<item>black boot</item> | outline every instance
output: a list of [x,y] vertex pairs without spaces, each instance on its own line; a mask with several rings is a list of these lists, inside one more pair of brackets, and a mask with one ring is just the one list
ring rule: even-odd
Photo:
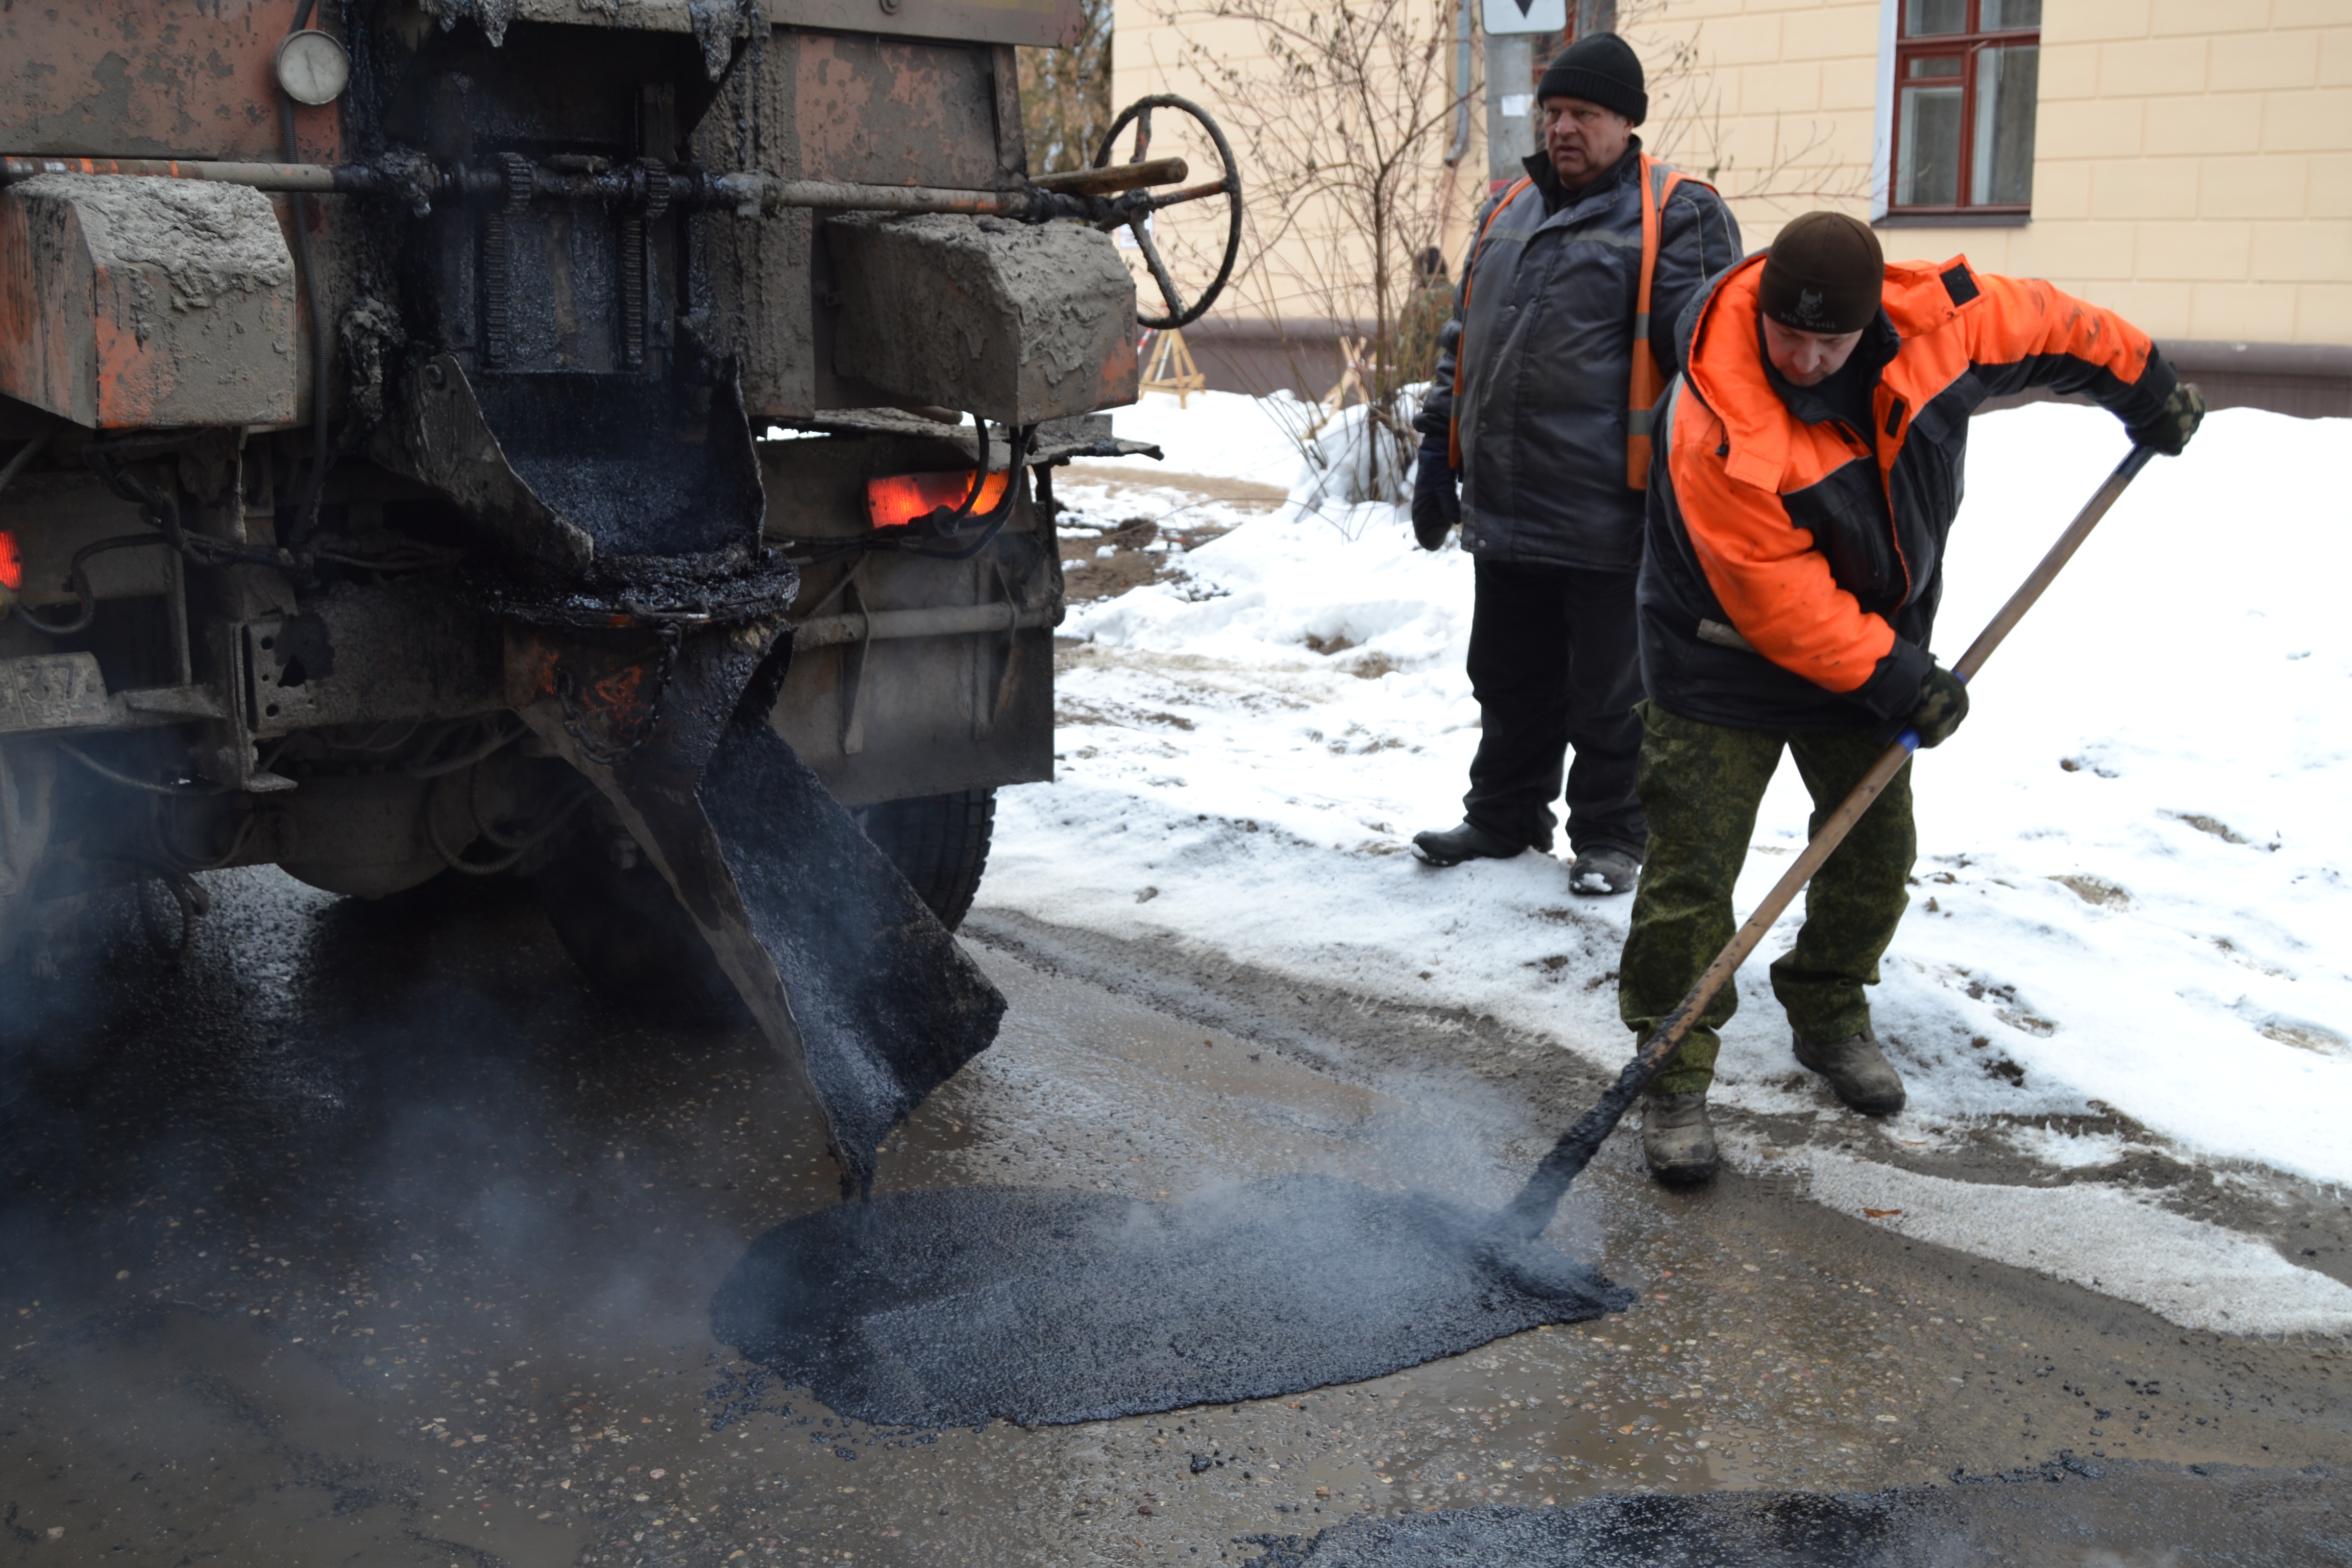
[[1453,829],[1425,831],[1415,836],[1413,842],[1418,858],[1433,867],[1449,867],[1471,858],[1488,858],[1502,859],[1513,858],[1524,852],[1528,846],[1494,835],[1466,820]]

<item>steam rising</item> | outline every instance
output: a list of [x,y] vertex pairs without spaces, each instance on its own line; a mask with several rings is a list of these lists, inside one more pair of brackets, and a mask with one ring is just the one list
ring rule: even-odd
[[1492,1217],[1424,1194],[1385,1193],[1325,1176],[1299,1175],[1205,1189],[1171,1205],[1063,1190],[968,1188],[896,1194],[801,1217],[765,1236],[717,1295],[714,1331],[839,1412],[882,1424],[1069,1423],[1290,1393],[1381,1376],[1542,1324],[1579,1321],[1623,1308],[1633,1297],[1563,1255],[1536,1244],[1494,1252],[1480,1240]]

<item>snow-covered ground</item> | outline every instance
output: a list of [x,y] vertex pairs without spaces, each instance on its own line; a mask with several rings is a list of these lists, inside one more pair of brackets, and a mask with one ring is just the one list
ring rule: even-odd
[[[1171,394],[1150,394],[1135,405],[1112,411],[1115,429],[1120,438],[1159,445],[1171,472],[1241,479],[1288,489],[1298,475],[1299,455],[1287,432],[1297,427],[1307,405],[1286,397],[1265,401],[1227,392],[1193,394],[1181,402]],[[1106,466],[1134,467],[1147,459],[1079,459],[1067,470],[1074,476]]]
[[[2210,416],[2188,457],[2154,466],[1979,679],[1969,724],[1918,764],[1919,887],[1874,997],[1879,1027],[1911,1086],[1911,1110],[1869,1128],[1889,1152],[1994,1137],[2070,1183],[1985,1189],[1820,1150],[1770,1152],[1810,1166],[1815,1194],[1943,1244],[2093,1284],[2183,1322],[2230,1330],[2352,1330],[2352,1293],[2257,1239],[2166,1212],[2095,1176],[2145,1144],[2242,1173],[2265,1167],[2326,1187],[2352,1182],[2352,623],[2339,605],[2352,565],[2351,426],[2230,410]],[[1182,576],[1076,612],[1064,632],[1091,642],[1062,677],[1058,782],[1006,792],[982,905],[1129,937],[1166,938],[1379,997],[1477,1010],[1612,1067],[1633,1044],[1615,1015],[1613,978],[1630,900],[1572,897],[1559,859],[1534,856],[1433,871],[1408,852],[1412,832],[1454,822],[1478,719],[1463,668],[1473,590],[1465,556],[1415,549],[1402,511],[1377,506],[1317,516],[1292,503],[1182,557]],[[1939,650],[1956,657],[2126,449],[2113,419],[2095,409],[2044,405],[1979,418],[1939,623]],[[1276,482],[1305,479],[1278,424],[1249,399],[1214,394],[1182,411],[1160,395],[1118,416],[1120,434],[1161,443],[1172,470]],[[1820,1107],[1818,1090],[1794,1068],[1763,965],[1795,932],[1788,921],[1741,977],[1741,1011],[1726,1031],[1717,1100],[1766,1113]],[[1739,905],[1752,907],[1801,843],[1808,801],[1787,766],[1765,802]],[[2126,1131],[2073,1136],[2028,1119],[2110,1113]]]

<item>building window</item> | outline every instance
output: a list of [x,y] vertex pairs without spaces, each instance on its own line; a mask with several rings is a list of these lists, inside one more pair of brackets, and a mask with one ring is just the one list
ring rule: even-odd
[[2042,0],[1895,0],[1897,17],[1890,213],[2025,213],[2031,203]]

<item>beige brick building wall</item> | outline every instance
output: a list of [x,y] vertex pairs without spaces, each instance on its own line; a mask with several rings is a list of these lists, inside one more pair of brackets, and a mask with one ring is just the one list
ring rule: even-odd
[[[2044,0],[2032,221],[2018,226],[1887,227],[1881,236],[1891,255],[1937,259],[1960,251],[1984,270],[2039,275],[2124,311],[2159,338],[2352,345],[2352,0]],[[1695,45],[1696,63],[1654,115],[1671,131],[1668,154],[1696,167],[1717,160],[1750,246],[1764,246],[1790,215],[1822,204],[1872,216],[1893,81],[1881,58],[1892,8],[1874,0],[1671,0],[1624,5],[1625,29],[1649,63]]]
[[[2032,219],[2017,226],[1887,224],[1881,236],[1890,256],[1936,259],[1961,252],[1984,270],[2039,275],[2124,311],[2160,339],[2352,346],[2352,0],[2044,0]],[[1893,0],[1620,0],[1620,26],[1653,73],[1652,149],[1698,173],[1712,169],[1755,248],[1796,213],[1828,205],[1867,217],[1884,211],[1883,153],[1892,94]],[[1116,101],[1159,90],[1214,96],[1173,64],[1179,54],[1156,0],[1119,0],[1115,44]],[[1484,191],[1484,148],[1465,161],[1463,200],[1444,248],[1458,259],[1473,203]],[[1223,22],[1212,42],[1238,59],[1257,52],[1251,28]]]

